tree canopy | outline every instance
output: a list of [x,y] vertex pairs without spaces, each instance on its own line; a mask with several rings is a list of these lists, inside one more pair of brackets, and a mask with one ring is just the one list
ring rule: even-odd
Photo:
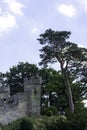
[[[16,65],[11,67],[8,72],[5,73],[7,74],[1,73],[0,74],[0,81],[1,85],[5,83],[9,84],[10,86],[11,93],[9,94],[14,94],[19,92],[23,92],[24,90],[24,86],[23,82],[25,77],[31,78],[30,77],[33,75],[37,75],[37,72],[42,78],[41,97],[41,107],[42,109],[47,108],[48,110],[49,106],[50,106],[52,110],[56,107],[58,111],[61,109],[65,111],[67,108],[71,110],[72,113],[77,108],[81,108],[81,102],[82,100],[87,98],[87,77],[86,79],[87,73],[87,49],[85,48],[78,47],[78,45],[69,41],[68,40],[71,34],[71,32],[63,31],[56,31],[49,29],[42,34],[40,36],[38,39],[42,47],[40,51],[41,62],[40,63],[43,67],[42,69],[38,68],[35,64],[31,64],[27,62],[20,62]],[[55,70],[52,68],[47,68],[50,62],[50,64],[54,64],[56,61],[60,66],[59,71]]]
[[30,78],[30,76],[35,75],[36,75],[38,71],[38,67],[37,66],[33,64],[29,64],[28,62],[22,63],[24,62],[19,62],[18,65],[16,65],[10,68],[9,72],[6,72],[7,81],[10,86],[11,94],[14,94],[19,92],[23,92],[24,88],[23,84],[24,86],[23,82],[24,84],[24,78],[26,77]]
[[69,107],[72,112],[74,112],[74,107],[73,96],[72,94],[70,82],[71,82],[70,78],[75,76],[74,81],[78,74],[78,76],[82,76],[81,70],[83,70],[87,64],[87,50],[86,48],[82,48],[78,47],[78,45],[69,41],[68,40],[71,34],[71,32],[65,31],[56,31],[49,29],[44,32],[46,33],[41,34],[39,39],[38,37],[38,39],[39,41],[42,46],[42,49],[40,50],[41,54],[40,53],[41,60],[40,65],[44,65],[42,66],[47,67],[47,66],[50,62],[51,64],[57,62],[60,64],[60,67],[63,78],[64,83],[66,90],[66,92],[68,100]]

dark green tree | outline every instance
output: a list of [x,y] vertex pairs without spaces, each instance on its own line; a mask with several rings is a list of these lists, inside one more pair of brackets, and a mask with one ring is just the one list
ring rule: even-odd
[[35,75],[36,75],[38,71],[38,67],[35,66],[37,65],[31,64],[27,63],[29,62],[23,63],[24,62],[19,62],[18,65],[16,65],[10,68],[9,72],[6,72],[7,81],[10,86],[11,94],[14,94],[19,92],[23,92],[24,90],[24,85],[23,87],[24,79],[26,77],[30,78],[30,76]]
[[[42,77],[42,82],[43,80],[42,85],[42,101],[41,105],[42,103],[42,109],[43,107],[47,108],[51,106],[55,106],[59,111],[60,107],[62,110],[67,107],[66,96],[64,85],[63,78],[60,72],[58,72],[55,70],[51,68],[48,69],[44,68],[40,70],[40,73]],[[43,105],[44,103],[44,107]]]
[[60,64],[60,67],[63,78],[64,84],[66,91],[68,101],[69,109],[72,111],[70,112],[74,112],[74,105],[72,92],[71,87],[71,79],[70,81],[71,77],[77,76],[74,74],[76,73],[79,77],[79,72],[81,71],[78,71],[82,69],[85,64],[86,62],[87,64],[87,49],[83,48],[80,48],[76,45],[78,44],[73,43],[68,41],[69,36],[70,38],[71,32],[65,31],[56,31],[49,29],[45,31],[45,33],[40,35],[40,38],[38,38],[39,41],[42,46],[43,46],[41,50],[39,51],[41,52],[40,56],[42,60],[40,63],[40,65],[44,65],[42,66],[47,67],[47,66],[50,62],[51,64],[57,62]]
[[[65,87],[63,79],[63,77],[60,71],[57,71],[51,68],[44,68],[40,70],[40,74],[42,77],[42,92],[41,96],[42,96],[41,100],[42,98],[41,102],[42,114],[46,114],[46,113],[49,109],[49,108],[54,106],[55,107],[57,108],[57,111],[67,111],[68,105],[67,100],[67,96]],[[77,112],[77,110],[79,110],[83,109],[84,105],[83,105],[82,101],[84,98],[84,92],[87,90],[86,87],[81,86],[81,83],[77,82],[71,82],[75,79],[71,78],[70,84],[72,91],[73,97],[73,101]]]

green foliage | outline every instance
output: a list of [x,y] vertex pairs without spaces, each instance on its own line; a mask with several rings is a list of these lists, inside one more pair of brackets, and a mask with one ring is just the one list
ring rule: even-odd
[[57,115],[58,113],[58,111],[56,107],[54,106],[50,106],[52,107],[44,108],[43,109],[41,114],[43,115],[52,116],[53,115]]
[[35,66],[37,65],[31,64],[27,63],[29,62],[23,63],[24,62],[19,62],[18,65],[14,66],[11,68],[10,68],[9,72],[6,73],[7,80],[9,85],[10,85],[11,94],[14,94],[18,92],[23,92],[24,88],[23,84],[24,80],[25,76],[26,77],[30,78],[30,76],[35,75],[36,75],[38,71],[38,67]]
[[[68,124],[68,121],[66,119],[61,118],[53,121],[51,124],[47,124],[47,130],[66,130],[66,129],[69,130],[69,129],[66,128],[69,128],[69,124]],[[70,129],[70,130],[72,130]]]
[[33,127],[31,122],[29,122],[29,120],[22,119],[20,123],[20,129],[18,130],[32,130],[32,126]]
[[87,108],[84,108],[83,110],[73,113],[72,113],[69,111],[67,111],[66,116],[67,117],[63,116],[49,116],[51,117],[47,116],[33,117],[28,117],[22,118],[7,125],[2,127],[2,130],[87,130]]
[[[10,86],[11,94],[14,94],[18,92],[23,92],[24,88],[23,83],[24,77],[26,77],[27,75],[28,79],[31,75],[36,75],[38,72],[42,79],[41,96],[41,110],[43,111],[44,108],[48,109],[49,106],[48,105],[56,107],[59,112],[60,110],[60,109],[64,111],[68,108],[67,98],[65,85],[64,84],[63,75],[62,77],[61,71],[57,71],[51,68],[45,68],[39,69],[35,66],[37,65],[30,64],[26,62],[26,63],[21,62],[17,64],[19,65],[14,66],[10,68],[9,72],[6,73],[6,75],[2,73],[0,73],[0,79],[2,84],[8,82]],[[72,89],[73,99],[76,110],[77,109],[83,107],[81,106],[81,102],[83,99],[84,94],[86,91],[86,87],[81,86],[81,84],[77,82],[76,83],[72,83],[72,82],[74,79],[75,78],[71,75],[69,79],[70,79],[70,85]],[[48,111],[49,115],[53,115],[52,112]],[[7,81],[4,82],[4,78],[6,78]],[[45,113],[46,115],[46,112],[42,112],[40,113]]]
[[8,125],[2,128],[4,129],[1,130],[32,130],[33,129],[33,125],[32,124],[28,118],[22,118],[18,120],[13,122],[14,123],[11,123]]
[[56,120],[55,120],[49,124],[47,124],[47,130],[86,130],[87,128],[87,109],[85,109],[76,113],[72,113],[68,111],[67,114],[67,118],[66,119],[60,118]]
[[47,105],[50,104],[50,106],[54,106],[59,110],[60,108],[65,109],[67,106],[67,100],[65,90],[63,79],[63,78],[60,71],[57,71],[51,68],[48,69],[44,68],[40,70],[40,73],[42,77],[42,82],[43,80],[42,85],[42,97],[41,101],[42,107],[41,105],[43,111],[44,106],[46,108],[50,107]]
[[[51,107],[52,106],[56,107],[58,111],[59,111],[61,108],[64,112],[67,107],[68,107],[66,91],[62,74],[61,75],[61,71],[57,71],[51,68],[47,69],[48,68],[43,68],[39,70],[36,66],[37,65],[30,64],[26,62],[26,63],[21,62],[17,64],[19,65],[14,66],[10,68],[9,72],[6,73],[6,75],[5,74],[1,74],[1,78],[3,81],[3,76],[6,76],[7,76],[8,82],[10,86],[11,92],[11,94],[14,94],[18,92],[23,92],[23,87],[24,89],[23,82],[25,76],[26,78],[26,75],[29,79],[31,75],[36,75],[38,73],[42,77],[41,98],[41,108],[42,112],[44,107],[47,109],[48,109],[48,105],[49,103]],[[84,94],[82,94],[84,90],[83,87],[80,87],[80,83],[72,83],[73,79],[73,77],[70,77],[70,83],[72,90],[75,107],[78,103],[79,101],[80,103],[83,98],[82,98]],[[48,98],[45,97],[47,96]],[[85,88],[86,90],[86,87]],[[44,106],[43,105],[44,103]]]
[[0,122],[0,130],[2,130],[2,124]]
[[74,69],[75,66],[76,68],[78,64],[79,66],[83,63],[81,62],[87,61],[87,49],[83,48],[79,48],[77,45],[77,44],[70,42],[68,40],[71,34],[71,32],[65,31],[55,31],[51,29],[49,29],[44,32],[46,33],[41,34],[39,38],[38,39],[41,45],[42,45],[42,49],[39,51],[41,52],[40,56],[42,60],[39,64],[46,65],[49,63],[59,62],[59,63],[64,65],[66,62],[66,66],[65,64],[64,68],[67,67]]
[[[40,70],[40,74],[42,77],[42,93],[41,106],[42,104],[41,108],[42,110],[41,114],[44,114],[42,113],[46,114],[46,112],[49,106],[47,105],[50,104],[50,106],[55,106],[59,112],[61,108],[62,111],[65,111],[68,107],[66,92],[65,86],[64,84],[63,77],[60,71],[57,71],[51,68],[48,69],[44,68]],[[77,108],[77,110],[82,108],[84,107],[82,102],[83,98],[84,93],[83,95],[84,89],[85,91],[86,90],[86,86],[85,89],[83,88],[84,87],[80,87],[80,83],[77,82],[73,83],[72,84],[73,78],[74,77],[70,77],[70,85],[72,89],[73,99],[75,107],[76,110]]]
[[66,115],[72,129],[73,127],[73,130],[85,130],[87,127],[87,108],[83,108],[83,109],[76,111],[74,111],[76,112],[72,114],[70,111],[67,111]]
[[[49,29],[45,31],[45,33],[41,34],[38,40],[39,40],[40,44],[42,45],[42,49],[40,50],[41,54],[40,53],[41,60],[40,65],[44,65],[42,66],[47,67],[51,62],[51,64],[57,62],[60,64],[60,69],[63,77],[64,85],[65,88],[68,101],[67,101],[69,108],[73,113],[74,111],[74,100],[71,87],[73,86],[71,85],[75,80],[80,81],[84,80],[85,82],[87,81],[83,79],[85,78],[83,77],[87,74],[87,70],[86,73],[83,73],[85,69],[86,71],[87,65],[87,50],[86,48],[82,48],[78,47],[78,45],[74,43],[68,41],[68,40],[70,36],[71,32],[65,31],[56,31]],[[85,97],[87,90],[87,88],[86,88],[83,94]],[[79,85],[83,85],[83,82],[82,84]],[[72,78],[73,76],[74,78],[74,79]],[[79,78],[80,77],[82,78]]]

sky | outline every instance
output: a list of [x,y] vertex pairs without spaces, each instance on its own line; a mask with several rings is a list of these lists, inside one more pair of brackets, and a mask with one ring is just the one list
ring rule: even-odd
[[80,45],[81,46],[86,47],[87,41],[87,31],[86,27],[87,23],[87,0],[0,0],[0,72],[4,72],[8,71],[10,67],[16,65],[20,62],[29,62],[30,64],[34,64],[38,65],[38,62],[40,62],[40,56],[39,58],[40,53],[39,51],[41,48],[41,44],[40,46],[38,39],[40,34],[45,32],[45,30],[50,28],[56,31],[71,31],[70,41]]

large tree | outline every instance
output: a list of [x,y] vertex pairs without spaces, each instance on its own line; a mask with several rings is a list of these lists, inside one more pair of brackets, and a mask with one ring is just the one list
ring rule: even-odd
[[10,86],[10,88],[11,94],[15,94],[16,93],[25,91],[24,90],[24,78],[26,77],[30,78],[30,76],[35,75],[38,73],[38,67],[36,65],[32,64],[30,64],[27,62],[23,63],[25,62],[19,62],[18,64],[10,68],[9,72],[6,72],[7,81]]
[[40,63],[40,65],[44,65],[46,68],[48,64],[51,63],[51,64],[57,62],[60,64],[60,67],[63,78],[64,83],[68,100],[69,108],[72,111],[70,112],[74,112],[74,106],[73,97],[71,89],[71,77],[76,76],[75,73],[78,75],[79,75],[79,70],[81,70],[87,63],[87,49],[83,48],[80,48],[76,45],[78,44],[73,43],[68,41],[69,36],[70,38],[71,32],[65,31],[56,31],[49,29],[44,32],[46,33],[41,34],[39,38],[38,39],[41,45],[42,45],[42,49],[39,51],[41,52],[40,56],[42,60]]
[[64,110],[67,106],[66,98],[65,89],[61,89],[61,87],[64,88],[64,83],[62,81],[63,79],[61,74],[59,74],[61,73],[51,68],[48,69],[44,68],[40,70],[40,74],[42,77],[42,100],[41,105],[42,103],[42,109],[43,107],[47,108],[53,106],[55,106],[58,110],[60,109]]

